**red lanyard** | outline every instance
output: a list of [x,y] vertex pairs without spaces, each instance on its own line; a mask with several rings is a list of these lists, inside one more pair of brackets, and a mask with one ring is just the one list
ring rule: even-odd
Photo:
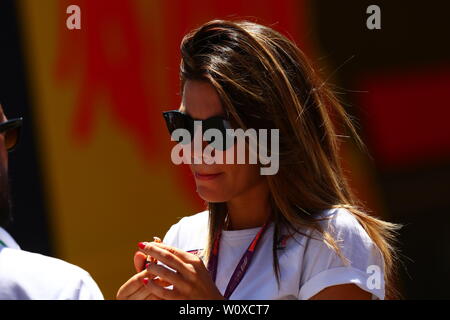
[[[263,234],[267,228],[268,222],[266,222],[257,234],[250,244],[246,251],[241,258],[230,279],[228,284],[224,295],[225,299],[229,299],[229,298],[243,278],[249,266],[254,254],[257,245]],[[208,269],[211,275],[214,283],[217,275],[218,257],[221,233],[219,230],[214,242],[210,258],[208,264]]]

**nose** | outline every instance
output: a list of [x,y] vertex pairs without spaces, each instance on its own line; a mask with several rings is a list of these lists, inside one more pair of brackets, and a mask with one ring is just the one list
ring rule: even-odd
[[194,128],[194,136],[192,140],[191,141],[191,158],[192,162],[190,163],[198,164],[202,164],[203,162],[203,151],[206,146],[208,143],[205,141],[203,141],[203,132],[201,124],[199,125],[195,125]]

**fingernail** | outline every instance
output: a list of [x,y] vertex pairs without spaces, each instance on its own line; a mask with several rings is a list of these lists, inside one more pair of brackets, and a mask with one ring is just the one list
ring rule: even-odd
[[145,249],[146,245],[146,242],[140,242],[139,241],[138,246],[140,249]]
[[145,269],[149,269],[148,268],[150,264],[148,261],[145,265]]
[[144,285],[147,285],[149,280],[148,278],[143,278],[142,281]]

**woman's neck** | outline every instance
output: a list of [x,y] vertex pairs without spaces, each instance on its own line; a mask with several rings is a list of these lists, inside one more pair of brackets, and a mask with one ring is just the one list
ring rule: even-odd
[[259,227],[264,225],[270,216],[271,212],[269,202],[269,189],[267,183],[264,182],[257,185],[243,194],[227,202],[228,212],[228,230],[239,230]]

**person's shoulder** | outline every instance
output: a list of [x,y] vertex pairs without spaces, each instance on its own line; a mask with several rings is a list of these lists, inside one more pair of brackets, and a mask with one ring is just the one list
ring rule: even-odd
[[178,231],[188,228],[189,232],[201,230],[205,228],[206,225],[207,227],[209,216],[209,212],[206,210],[192,215],[181,218],[178,222],[173,225],[172,225],[171,229],[175,229]]
[[[339,207],[326,210],[317,216],[322,229],[322,233],[314,230],[307,243],[305,254],[311,256],[324,256],[327,260],[331,256],[338,257],[344,257],[349,261],[351,261],[353,266],[363,270],[367,267],[365,263],[369,261],[377,261],[371,264],[383,265],[382,261],[383,257],[381,252],[375,241],[371,238],[356,214],[345,208]],[[330,246],[330,235],[335,246],[339,248],[339,252]]]
[[[321,230],[308,227],[303,227],[292,233],[293,232],[284,231],[296,240],[292,244],[296,243],[305,249],[320,245],[325,245],[325,232],[332,236],[332,238],[341,243],[343,240],[348,241],[362,240],[364,242],[371,242],[371,239],[354,214],[346,208],[339,207],[322,210],[314,213],[314,219],[318,224]],[[286,227],[285,230],[289,230]]]
[[81,268],[75,265],[60,259],[40,254],[17,249],[4,248],[1,253],[1,265],[2,273],[1,277],[5,287],[8,282],[10,288],[16,288],[15,293],[19,295],[18,299],[102,299],[103,297],[97,285],[88,272]]
[[185,216],[172,226],[166,234],[163,242],[185,250],[192,250],[201,249],[203,241],[206,237],[208,228],[209,211],[206,210],[189,216]]
[[[383,280],[384,266],[384,257],[376,244],[371,238],[359,220],[357,214],[344,207],[339,207],[322,211],[316,216],[323,232],[314,230],[308,239],[302,259],[302,266],[299,298],[308,299],[326,287],[349,283],[354,283],[364,290],[371,292],[380,299],[384,299],[384,284]],[[378,268],[377,279],[380,279],[380,286],[373,290],[367,287],[369,277],[372,273],[370,268]],[[331,243],[329,235],[332,239]]]
[[23,250],[19,250],[11,249],[11,260],[13,256],[18,263],[24,261],[28,261],[28,265],[33,265],[33,268],[36,269],[48,270],[47,272],[56,270],[60,270],[65,273],[81,275],[89,274],[85,270],[75,265],[60,259],[48,256],[38,253],[31,252]]
[[189,216],[186,216],[179,220],[178,224],[183,225],[187,225],[191,226],[192,225],[194,226],[203,225],[208,222],[209,215],[209,211],[206,210]]
[[339,238],[343,236],[347,238],[350,237],[357,237],[364,241],[371,242],[371,239],[355,215],[348,209],[341,207],[336,208],[332,208],[327,210],[324,210],[317,215],[317,218],[323,230],[328,232],[333,235]]
[[347,209],[343,207],[335,207],[337,208],[332,208],[320,211],[316,216],[316,218],[320,219],[324,219],[324,221],[333,221],[333,223],[343,227],[354,224],[355,219],[354,215]]

